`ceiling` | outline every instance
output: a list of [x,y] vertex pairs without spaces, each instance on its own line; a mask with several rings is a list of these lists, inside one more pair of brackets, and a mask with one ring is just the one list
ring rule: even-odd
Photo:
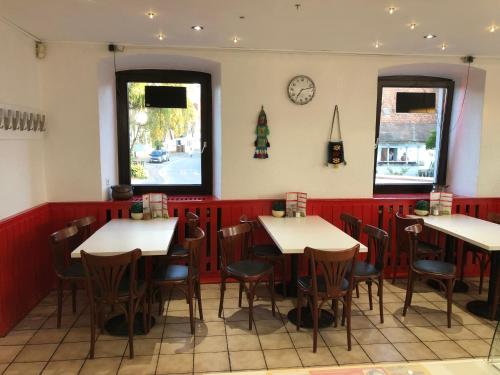
[[[500,0],[386,0],[104,0],[0,0],[0,16],[45,41],[108,42],[146,45],[273,50],[327,51],[351,53],[409,54],[432,55],[462,55],[467,54],[500,57],[500,29],[495,32],[489,32],[487,27],[493,24],[500,26]],[[198,33],[190,28],[194,25],[204,25],[204,30]],[[151,9],[158,14],[151,20],[145,14]],[[436,39],[425,40],[423,36],[429,33],[437,35]],[[156,37],[161,32],[167,36],[162,42]],[[397,8],[392,16],[387,9],[392,6]],[[413,22],[417,24],[413,31],[408,25]],[[440,50],[443,43],[447,45],[446,51]],[[239,38],[238,43],[232,43],[235,36]],[[295,3],[302,4],[297,11]],[[379,49],[373,45],[379,40]]]

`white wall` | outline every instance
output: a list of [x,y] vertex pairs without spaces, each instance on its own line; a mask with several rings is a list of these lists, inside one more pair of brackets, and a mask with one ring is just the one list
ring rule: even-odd
[[[125,54],[116,55],[119,69],[131,68],[126,56],[138,55],[143,57],[135,62],[134,68],[154,68],[171,66],[178,56],[199,58],[220,65],[221,123],[221,146],[216,155],[221,161],[220,195],[223,199],[280,197],[284,191],[294,190],[307,191],[311,197],[371,197],[372,189],[377,76],[380,70],[396,65],[432,63],[460,63],[457,58],[355,56],[313,53],[284,53],[204,50],[127,48]],[[47,175],[49,200],[71,200],[102,199],[103,183],[100,162],[105,145],[100,138],[99,122],[114,126],[110,121],[100,117],[98,92],[101,85],[98,69],[100,62],[111,57],[104,46],[85,44],[51,44],[48,57],[42,65],[44,109],[53,117],[54,124],[47,144]],[[499,60],[480,60],[474,65],[486,69],[486,91],[481,140],[481,164],[476,193],[480,195],[500,195],[499,174],[490,160],[498,160],[500,153],[498,141],[500,135],[498,110],[500,71]],[[342,129],[346,152],[347,166],[336,169],[325,167],[326,147],[333,108],[336,103],[340,106]],[[315,99],[305,107],[291,104],[286,95],[287,83],[295,74],[307,74],[315,81],[317,88]],[[257,117],[261,104],[266,108],[270,130],[270,158],[266,160],[253,160],[253,144]],[[109,143],[108,156],[117,146]],[[155,56],[148,59],[143,56]]]
[[[46,201],[43,137],[38,135],[22,135],[18,132],[0,130],[0,219],[30,208]],[[35,56],[34,41],[8,26],[0,21],[0,44],[1,48],[0,71],[0,105],[6,105],[24,110],[40,110],[39,63]],[[50,123],[49,117],[46,124]]]

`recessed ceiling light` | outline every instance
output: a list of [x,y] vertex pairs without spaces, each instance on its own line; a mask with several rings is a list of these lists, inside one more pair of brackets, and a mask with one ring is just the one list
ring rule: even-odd
[[417,24],[413,22],[408,25],[410,29],[411,30],[415,30],[415,29],[417,25]]
[[153,11],[148,11],[146,14],[146,15],[149,19],[153,19],[156,15],[157,14]]
[[241,40],[237,37],[239,36],[234,36],[232,39],[233,43],[236,44]]
[[377,49],[382,46],[382,43],[378,41],[377,41],[372,45]]
[[447,49],[448,45],[444,43],[440,45],[441,50],[445,51]]
[[435,34],[427,34],[423,36],[425,37],[423,38],[428,39],[433,39],[437,37]]
[[496,31],[498,28],[498,26],[494,24],[493,24],[488,27],[488,31],[492,33]]
[[157,38],[161,41],[165,39],[165,34],[161,32],[157,34]]
[[205,28],[203,26],[199,25],[195,25],[191,27],[193,30],[197,31],[201,31]]
[[390,15],[394,14],[397,10],[397,8],[392,6],[388,8],[387,9],[387,10]]

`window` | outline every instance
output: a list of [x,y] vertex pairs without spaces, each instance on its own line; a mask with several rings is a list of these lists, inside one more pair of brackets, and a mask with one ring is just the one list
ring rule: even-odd
[[374,175],[374,193],[407,193],[430,192],[433,184],[446,185],[446,175],[449,131],[454,85],[452,80],[439,78],[418,76],[392,76],[379,78],[378,86],[376,140]]
[[133,185],[135,194],[151,192],[163,192],[169,194],[212,194],[212,152],[211,148],[212,122],[211,76],[206,73],[187,71],[163,70],[130,70],[116,73],[118,135],[119,183]]

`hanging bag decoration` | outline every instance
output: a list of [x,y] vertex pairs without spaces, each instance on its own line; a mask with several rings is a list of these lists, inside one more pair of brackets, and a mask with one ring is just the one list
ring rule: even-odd
[[[344,156],[344,148],[341,135],[340,120],[339,110],[337,105],[335,105],[333,117],[331,126],[330,139],[328,143],[327,150],[327,164],[332,164],[336,167],[342,163],[346,166],[346,162]],[[332,141],[332,136],[336,120],[337,118],[338,134],[339,136],[338,141]]]

